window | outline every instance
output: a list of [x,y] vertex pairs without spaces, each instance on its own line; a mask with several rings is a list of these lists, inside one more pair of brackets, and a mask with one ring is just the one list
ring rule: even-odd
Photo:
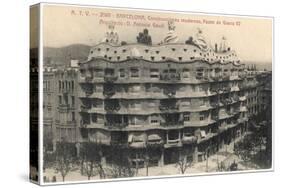
[[97,115],[98,114],[92,114],[92,118],[91,116],[92,122],[97,123],[97,118],[98,120]]
[[62,96],[59,96],[59,104],[62,104]]
[[134,78],[138,78],[139,76],[139,69],[135,68],[131,68],[131,77]]
[[73,92],[74,89],[74,81],[71,81],[71,88]]
[[139,102],[135,102],[131,104],[131,108],[136,109],[140,109],[141,107],[141,103]]
[[205,119],[205,114],[201,112],[199,115],[199,120],[202,121]]
[[198,91],[200,92],[204,91],[204,87],[202,85],[198,85]]
[[157,69],[150,69],[150,77],[153,78],[159,78],[159,70]]
[[101,69],[94,69],[94,76],[98,78],[103,77],[103,70]]
[[158,124],[159,121],[156,119],[152,119],[151,122],[151,124]]
[[75,112],[72,112],[72,119],[71,117],[72,121],[75,121]]
[[156,107],[156,102],[155,101],[152,101],[148,102],[148,107]]
[[64,97],[65,104],[68,104],[68,96],[66,94]]
[[93,108],[98,108],[102,107],[103,103],[103,101],[101,100],[94,100],[93,102],[92,100],[93,106]]
[[119,76],[120,78],[124,78],[125,76],[125,69],[120,69],[119,72]]
[[61,91],[61,81],[59,81],[59,91]]
[[201,79],[203,76],[203,68],[198,68],[196,71],[196,77],[197,79]]
[[134,85],[130,87],[130,92],[135,93],[137,93],[141,91],[141,86],[139,85]]
[[190,100],[191,99],[183,99],[181,102],[182,107],[189,107],[191,103]]
[[73,96],[71,97],[72,101],[72,106],[76,105],[75,104],[75,97]]
[[189,78],[190,76],[190,74],[189,69],[185,69],[187,68],[183,69],[182,74],[184,79],[185,78]]
[[190,113],[185,113],[183,117],[184,121],[190,121]]
[[103,92],[103,85],[94,85],[94,92],[100,93],[98,92]]

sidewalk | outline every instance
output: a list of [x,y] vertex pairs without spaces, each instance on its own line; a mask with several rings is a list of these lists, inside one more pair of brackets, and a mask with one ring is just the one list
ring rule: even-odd
[[[185,173],[186,174],[200,173],[211,172],[216,172],[218,168],[218,163],[219,163],[223,162],[226,167],[229,167],[231,163],[233,163],[234,160],[238,164],[238,168],[241,169],[250,169],[245,167],[240,159],[234,153],[234,143],[237,142],[243,138],[244,137],[239,137],[234,141],[220,149],[217,153],[213,155],[208,157],[208,160],[207,160],[193,164],[192,167],[188,168]],[[151,176],[162,176],[173,175],[182,174],[177,166],[176,168],[176,164],[170,164],[162,167],[154,166],[156,167],[149,167],[148,170],[148,175]],[[88,177],[80,175],[80,171],[78,168],[77,170],[69,172],[70,173],[66,175],[65,181],[86,181]],[[60,174],[55,172],[55,170],[51,169],[46,169],[44,175],[50,179],[51,180],[53,176],[56,176],[57,180],[58,181],[62,181],[61,175]],[[137,177],[145,177],[146,175],[146,168],[139,168],[138,171]],[[99,176],[96,176],[91,178],[91,180],[96,179],[94,180],[99,180]]]

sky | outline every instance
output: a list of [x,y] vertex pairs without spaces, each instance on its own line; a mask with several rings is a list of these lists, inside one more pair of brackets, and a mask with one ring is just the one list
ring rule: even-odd
[[210,44],[214,46],[215,43],[220,43],[223,36],[227,39],[227,45],[237,52],[242,61],[248,61],[256,63],[272,63],[272,19],[261,17],[249,17],[217,15],[212,15],[189,13],[175,13],[162,11],[140,10],[129,10],[109,8],[96,8],[56,5],[45,5],[43,11],[43,38],[44,46],[53,47],[61,47],[73,44],[80,44],[95,45],[102,41],[108,29],[108,23],[115,22],[115,29],[114,31],[118,33],[120,41],[125,41],[128,43],[136,43],[136,36],[147,27],[152,38],[152,43],[157,44],[163,40],[167,34],[168,30],[168,19],[174,19],[175,33],[179,38],[179,42],[183,42],[191,36],[195,35],[200,27],[206,40]]

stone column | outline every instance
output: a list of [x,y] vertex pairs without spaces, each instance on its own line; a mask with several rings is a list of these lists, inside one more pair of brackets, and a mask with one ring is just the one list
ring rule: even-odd
[[164,165],[164,148],[162,148],[161,151],[160,158],[158,162],[158,166],[161,167],[165,166]]
[[198,162],[198,146],[196,145],[193,146],[194,150],[193,148],[194,151],[193,152],[193,162],[196,163]]

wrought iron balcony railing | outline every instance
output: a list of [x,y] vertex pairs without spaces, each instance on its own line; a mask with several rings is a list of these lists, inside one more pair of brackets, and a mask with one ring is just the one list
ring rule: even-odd
[[124,122],[120,123],[121,122],[106,122],[105,125],[107,127],[110,129],[122,129],[128,126],[128,123]]
[[174,105],[170,106],[166,105],[160,105],[159,108],[159,110],[164,111],[175,111],[179,110],[179,105]]
[[171,89],[164,89],[163,93],[169,97],[172,97],[170,98],[175,97],[176,93],[176,91]]
[[176,82],[181,80],[181,77],[179,73],[164,73],[160,74],[160,80],[167,81]]
[[182,121],[170,121],[166,122],[160,122],[160,126],[167,127],[182,126],[184,125],[184,122]]
[[104,81],[107,82],[111,82],[111,83],[116,81],[118,78],[117,76],[111,75],[105,75],[104,77]]
[[118,112],[121,108],[121,106],[119,105],[106,105],[105,108],[106,111],[109,112],[113,113],[114,112]]
[[105,90],[103,91],[103,95],[107,98],[112,97],[115,93],[116,92],[112,89],[113,90]]

